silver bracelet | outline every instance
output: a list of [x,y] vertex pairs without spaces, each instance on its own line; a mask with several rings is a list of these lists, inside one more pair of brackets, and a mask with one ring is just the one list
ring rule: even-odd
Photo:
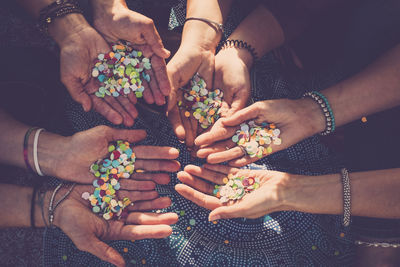
[[332,108],[331,107],[327,98],[320,92],[316,91],[311,91],[313,92],[308,92],[303,95],[303,98],[308,97],[314,100],[320,107],[324,115],[325,120],[326,124],[325,130],[319,134],[324,136],[330,134],[334,132],[336,127],[335,119]]
[[210,25],[222,33],[224,33],[224,31],[223,24],[204,18],[190,17],[188,18],[186,18],[184,23],[185,23],[190,20],[196,20],[204,22]]
[[68,191],[58,200],[54,206],[53,205],[55,197],[57,193],[61,188],[64,184],[62,183],[58,185],[53,192],[50,200],[48,209],[49,215],[48,213],[49,221],[49,226],[50,228],[54,228],[53,221],[54,223],[54,213],[56,209],[61,202],[65,200],[72,191],[76,184],[74,182]]
[[357,245],[369,247],[374,247],[391,248],[400,248],[400,243],[393,243],[379,242],[375,242],[369,243],[371,242],[366,242],[358,240],[356,240],[355,243]]
[[342,168],[341,170],[341,174],[343,190],[343,226],[347,227],[348,226],[350,225],[351,219],[351,191],[349,174],[347,169],[346,168]]

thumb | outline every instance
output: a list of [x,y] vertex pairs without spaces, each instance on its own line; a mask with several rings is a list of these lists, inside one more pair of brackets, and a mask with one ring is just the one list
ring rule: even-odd
[[96,256],[102,260],[110,263],[114,265],[119,267],[123,267],[125,266],[125,262],[123,258],[116,250],[105,243],[96,238],[93,238],[87,243],[92,244],[86,248],[86,251]]
[[63,82],[70,94],[73,99],[74,100],[82,105],[83,109],[87,112],[91,110],[92,106],[92,102],[89,96],[85,91],[82,85],[79,81],[74,80],[70,81],[63,81]]
[[222,124],[226,126],[236,126],[240,124],[245,121],[256,118],[258,115],[257,109],[253,106],[255,105],[252,105],[248,107],[236,112],[232,116],[221,119]]
[[245,217],[246,208],[244,207],[239,203],[228,206],[222,206],[215,209],[209,214],[209,221],[212,221],[222,219],[228,219],[241,217]]

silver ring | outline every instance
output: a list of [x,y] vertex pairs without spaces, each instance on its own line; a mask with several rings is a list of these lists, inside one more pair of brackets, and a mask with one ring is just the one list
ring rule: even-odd
[[248,155],[247,151],[245,147],[239,145],[238,147],[241,149],[244,155],[244,156],[248,156]]

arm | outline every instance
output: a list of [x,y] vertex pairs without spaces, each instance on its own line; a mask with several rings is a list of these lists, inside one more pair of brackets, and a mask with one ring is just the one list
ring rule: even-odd
[[[171,203],[170,198],[158,198],[151,200],[146,200],[149,193],[143,193],[141,197],[132,197],[139,195],[134,192],[124,191],[120,191],[121,194],[127,196],[135,202],[139,208],[130,208],[131,211],[125,221],[115,220],[105,221],[92,212],[88,207],[88,203],[80,197],[83,192],[93,190],[92,186],[76,186],[69,196],[56,208],[54,215],[54,225],[60,228],[66,234],[70,237],[78,249],[89,252],[103,260],[118,266],[125,266],[124,260],[119,253],[104,242],[106,240],[126,240],[150,238],[163,238],[169,236],[172,232],[172,228],[168,225],[176,223],[178,216],[174,213],[159,214],[142,212],[145,206],[150,209],[160,209],[168,207]],[[0,218],[0,228],[9,227],[30,227],[31,202],[33,190],[32,188],[5,184],[1,184],[0,192],[4,198],[4,204],[11,205],[16,208]],[[49,225],[47,208],[53,191],[49,190],[45,194],[43,206],[45,222],[42,216],[41,208],[37,196],[34,208],[34,218],[36,227],[44,227],[46,222]],[[62,188],[56,196],[55,201],[58,201],[66,192],[68,188]]]
[[[108,152],[108,146],[110,142],[120,140],[125,140],[132,143],[142,140],[146,137],[146,132],[142,130],[127,130],[115,129],[105,126],[98,126],[91,129],[77,133],[69,137],[62,136],[45,131],[40,134],[38,145],[38,159],[40,168],[45,175],[58,177],[65,180],[83,183],[91,183],[95,177],[89,170],[90,165],[97,160],[103,158]],[[0,162],[19,167],[26,168],[23,157],[23,142],[25,133],[29,127],[16,121],[0,110],[0,145],[8,152],[0,154]],[[173,160],[178,157],[179,153],[176,149],[169,147],[135,146],[133,149],[137,159],[136,166],[141,169],[151,171],[158,171],[173,172],[179,170],[179,163]],[[163,183],[169,181],[169,177],[166,173],[157,175],[153,173],[146,173],[147,177],[153,180],[157,183]],[[32,132],[29,139],[28,146],[28,159],[31,167],[34,168],[33,159],[33,145],[35,132]],[[144,183],[151,183],[150,187],[156,185],[151,181]],[[135,183],[134,179],[128,179],[130,183]]]
[[[321,214],[343,214],[343,191],[340,174],[334,174],[315,176],[296,175],[274,171],[262,170],[247,170],[232,168],[221,165],[212,165],[206,164],[202,168],[192,165],[185,166],[184,172],[178,173],[178,177],[184,184],[176,184],[176,190],[183,196],[201,206],[212,210],[208,220],[224,219],[240,217],[257,218],[276,211],[294,210],[303,212]],[[400,169],[389,169],[385,170],[350,173],[351,195],[351,215],[386,218],[400,218],[400,197],[398,193],[400,186]],[[234,176],[257,177],[260,181],[260,187],[232,205],[222,205],[218,198],[211,196],[215,187],[206,181],[216,184],[223,184],[223,180],[229,173]]]
[[[230,160],[234,166],[243,166],[258,159],[245,157],[237,146],[230,150],[226,150],[225,147],[233,147],[233,141],[224,139],[232,137],[238,125],[244,121],[253,120],[257,122],[274,122],[281,131],[282,145],[272,147],[274,152],[279,151],[299,142],[304,139],[321,132],[325,129],[325,119],[319,105],[309,98],[295,100],[283,99],[261,101],[237,112],[231,116],[220,121],[226,127],[212,128],[210,132],[198,137],[196,141],[196,145],[207,145],[220,141],[211,147],[198,150],[198,157],[206,157],[210,163],[218,163]],[[400,104],[400,45],[398,45],[360,72],[345,80],[322,91],[329,101],[332,108],[337,126],[341,126],[352,121],[371,114],[394,107]]]

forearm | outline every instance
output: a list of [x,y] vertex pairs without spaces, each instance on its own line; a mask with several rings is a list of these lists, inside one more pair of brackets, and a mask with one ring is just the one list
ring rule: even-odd
[[284,38],[283,31],[280,25],[271,12],[266,8],[262,5],[259,5],[246,17],[230,36],[229,39],[236,39],[245,41],[253,47],[259,56],[261,56],[278,47],[284,43]]
[[[400,169],[389,169],[385,170],[351,173],[349,174],[351,187],[351,214],[359,216],[387,218],[400,218],[400,196],[399,192],[400,188]],[[287,206],[291,209],[303,212],[321,214],[343,214],[343,191],[340,173],[320,176],[297,176],[291,180],[288,193],[289,202]]]
[[[27,168],[23,156],[23,147],[24,137],[29,127],[15,120],[4,112],[5,111],[0,110],[0,127],[3,131],[0,131],[0,145],[5,153],[0,153],[0,162],[6,164],[22,168]],[[48,132],[42,132],[39,137],[38,141],[38,157],[39,165],[43,173],[47,175],[55,175],[55,162],[58,157],[63,157],[62,151],[64,151],[63,147],[66,143],[66,137],[61,136]],[[30,135],[27,144],[28,160],[31,167],[34,168],[33,151],[35,130]]]
[[[90,26],[82,14],[75,13],[71,13],[61,17],[56,18],[49,24],[48,31],[49,35],[61,46],[67,37],[73,34],[79,32],[82,28]],[[24,8],[30,15],[36,19],[39,19],[40,11],[47,6],[56,1],[54,0],[17,0],[18,4]]]
[[[0,193],[3,198],[3,205],[6,207],[13,207],[7,211],[7,213],[0,217],[0,228],[11,227],[31,227],[31,204],[32,198],[33,188],[7,184],[1,184]],[[44,222],[42,216],[40,203],[35,198],[34,203],[34,222],[36,227],[44,227]],[[44,202],[44,206],[47,207],[48,206],[50,194],[46,192]],[[46,215],[48,214],[45,208]]]
[[[203,49],[215,51],[216,48],[222,36],[222,33],[204,22],[195,20],[189,20],[184,24],[182,36],[181,46],[190,46],[193,44],[200,45]],[[204,18],[219,23],[223,23],[229,13],[232,2],[232,0],[187,0],[187,10],[186,17]]]
[[336,124],[340,126],[367,115],[373,114],[380,111],[389,109],[400,104],[400,45],[396,46],[365,69],[356,75],[334,86],[322,91],[328,99],[331,104],[335,118]]

